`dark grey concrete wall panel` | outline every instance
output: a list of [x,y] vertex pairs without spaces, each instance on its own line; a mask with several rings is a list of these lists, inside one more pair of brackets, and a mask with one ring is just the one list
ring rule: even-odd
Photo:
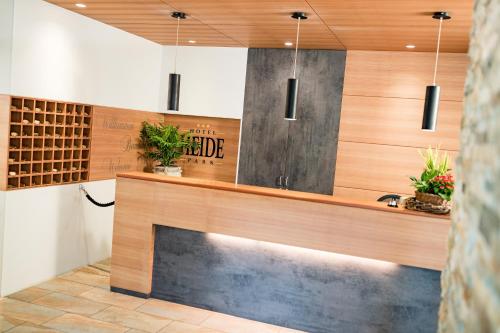
[[152,296],[157,298],[314,333],[339,333],[387,332],[396,333],[435,332],[437,328],[437,315],[440,297],[440,272],[331,254],[288,247],[262,242],[257,242],[166,227],[157,227],[156,233]]
[[333,194],[333,186],[337,153],[338,137],[344,78],[346,55],[345,51],[304,50],[299,53],[298,60],[300,67],[298,68],[299,90],[297,121],[290,122],[289,126],[286,173],[289,177],[290,189],[308,192],[327,194]]
[[244,184],[275,187],[275,179],[281,175],[289,177],[290,189],[315,193],[332,194],[344,76],[346,52],[325,50],[299,50],[297,73],[299,84],[297,121],[284,121],[287,79],[293,76],[292,68],[294,51],[287,49],[249,49],[248,58],[244,109],[242,127],[238,182]]
[[287,50],[280,52],[270,49],[248,49],[248,55],[244,107],[242,126],[238,179],[238,183],[269,187],[275,187],[276,178],[284,174],[286,159],[286,149],[288,134],[288,122],[284,120],[286,90],[288,78],[292,75],[293,54]]

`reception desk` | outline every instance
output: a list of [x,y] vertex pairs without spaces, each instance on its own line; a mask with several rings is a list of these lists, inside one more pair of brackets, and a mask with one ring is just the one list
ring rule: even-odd
[[446,259],[447,235],[450,224],[449,217],[420,213],[399,208],[390,208],[383,203],[341,199],[330,196],[187,178],[168,177],[136,172],[118,174],[116,189],[116,206],[113,236],[111,286],[116,290],[124,290],[132,294],[148,297],[151,292],[155,233],[155,226],[165,226],[206,233],[227,235],[280,244],[384,261],[409,266],[438,270],[443,269]]

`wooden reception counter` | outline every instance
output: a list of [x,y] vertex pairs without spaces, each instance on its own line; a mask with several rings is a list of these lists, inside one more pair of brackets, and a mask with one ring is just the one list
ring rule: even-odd
[[117,175],[116,202],[113,237],[111,283],[113,290],[124,290],[147,298],[151,291],[155,224],[196,231],[234,236],[372,259],[382,260],[404,265],[439,270],[443,268],[446,259],[447,235],[450,224],[449,217],[432,215],[405,210],[401,208],[389,208],[384,203],[347,200],[330,196],[187,178],[168,177],[136,172],[130,172]]

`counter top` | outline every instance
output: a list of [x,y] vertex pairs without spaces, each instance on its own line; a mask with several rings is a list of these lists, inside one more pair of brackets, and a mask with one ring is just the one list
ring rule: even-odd
[[395,213],[438,218],[449,220],[450,214],[444,215],[432,214],[410,210],[404,208],[400,206],[399,208],[388,207],[386,203],[382,202],[374,202],[355,199],[340,198],[335,196],[287,190],[246,185],[217,181],[183,177],[176,177],[140,172],[127,172],[117,174],[117,177],[127,178],[148,181],[204,188],[266,196],[320,203],[383,211]]

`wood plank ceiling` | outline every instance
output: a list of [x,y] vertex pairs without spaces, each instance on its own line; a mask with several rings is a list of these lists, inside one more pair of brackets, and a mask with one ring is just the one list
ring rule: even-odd
[[[290,18],[290,12],[303,11],[308,14],[309,19],[301,23],[300,48],[364,50],[406,50],[405,45],[410,44],[416,45],[415,51],[435,51],[438,21],[431,19],[431,12],[446,10],[451,14],[452,19],[443,23],[442,52],[467,52],[472,15],[473,0],[256,0],[144,0],[140,1],[122,0],[49,0],[49,2],[134,34],[164,45],[175,45],[176,20],[170,17],[171,11],[182,11],[188,13],[188,19],[182,21],[180,32],[180,44],[190,46],[189,40],[196,41],[194,45],[211,46],[283,48],[286,41],[294,41],[295,37],[296,21]],[[76,2],[85,3],[86,8],[75,7]]]

